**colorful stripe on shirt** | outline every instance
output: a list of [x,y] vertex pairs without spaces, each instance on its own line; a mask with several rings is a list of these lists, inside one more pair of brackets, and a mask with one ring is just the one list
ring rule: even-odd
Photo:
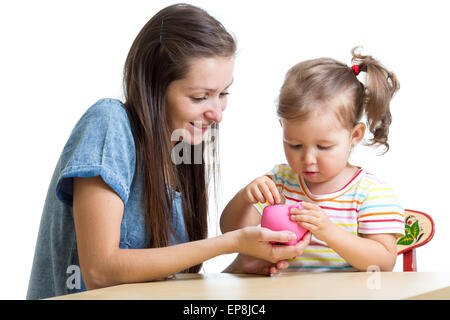
[[[315,195],[310,192],[304,180],[297,175],[288,165],[276,165],[267,175],[274,181],[279,191],[286,199],[287,204],[303,201],[314,203],[320,206],[334,224],[355,235],[368,234],[391,233],[399,236],[404,234],[404,226],[403,209],[399,204],[392,188],[372,174],[361,169],[339,190],[330,194],[322,195]],[[311,242],[301,256],[291,260],[287,271],[311,271],[315,272],[330,271],[357,271],[353,267],[329,247],[327,243],[317,239],[313,236]],[[267,204],[258,203],[254,206],[261,214]]]

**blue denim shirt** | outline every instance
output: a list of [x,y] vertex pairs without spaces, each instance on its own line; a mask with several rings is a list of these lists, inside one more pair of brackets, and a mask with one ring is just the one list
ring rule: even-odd
[[[88,109],[75,126],[62,152],[52,177],[45,202],[38,235],[27,295],[27,299],[39,299],[78,292],[86,290],[80,271],[72,207],[73,193],[73,178],[101,176],[104,181],[124,202],[124,210],[120,230],[120,249],[131,249],[146,248],[149,236],[145,228],[141,179],[135,175],[136,163],[136,151],[129,120],[125,109],[120,101],[112,99],[102,99]],[[175,193],[172,213],[172,221],[176,234],[171,236],[169,245],[186,242],[188,238],[185,227],[180,193]]]

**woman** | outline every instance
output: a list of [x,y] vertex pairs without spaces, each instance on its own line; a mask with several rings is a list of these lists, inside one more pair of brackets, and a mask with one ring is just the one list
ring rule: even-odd
[[[36,299],[125,283],[149,281],[180,272],[198,272],[202,262],[221,254],[237,252],[243,253],[227,268],[228,272],[276,273],[287,265],[285,259],[300,255],[307,240],[294,247],[272,246],[269,241],[291,242],[292,234],[251,227],[207,239],[208,184],[215,175],[217,129],[226,105],[228,89],[231,84],[236,46],[234,40],[219,22],[201,9],[186,4],[178,4],[163,9],[145,25],[133,43],[126,61],[124,75],[125,103],[111,99],[102,99],[88,109],[75,127],[61,155],[50,185],[41,222],[27,297]],[[204,153],[212,157],[211,165],[206,165],[200,147],[206,148]],[[76,270],[81,270],[81,275],[77,278]]]

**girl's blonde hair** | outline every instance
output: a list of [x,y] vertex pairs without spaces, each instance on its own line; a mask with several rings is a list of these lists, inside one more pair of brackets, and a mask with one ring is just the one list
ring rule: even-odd
[[373,136],[369,141],[367,145],[385,145],[385,152],[389,150],[388,137],[389,127],[392,121],[390,109],[390,102],[393,96],[400,86],[396,76],[371,56],[367,56],[357,53],[358,46],[352,49],[352,64],[358,66],[359,70],[366,73],[365,85],[357,79],[355,71],[345,64],[330,58],[322,58],[305,61],[297,64],[288,71],[278,99],[277,115],[285,120],[301,120],[311,116],[332,110],[345,128],[352,129],[361,119],[366,113],[368,127]]

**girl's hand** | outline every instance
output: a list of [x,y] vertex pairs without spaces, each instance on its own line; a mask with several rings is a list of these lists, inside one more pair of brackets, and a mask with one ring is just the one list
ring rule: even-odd
[[279,245],[273,245],[269,242],[289,242],[295,239],[296,237],[294,233],[289,231],[273,231],[266,228],[256,227],[247,227],[239,230],[231,231],[236,234],[235,243],[235,248],[234,252],[237,252],[274,263],[284,260],[297,257],[301,255],[306,247],[309,243],[312,235],[308,232],[295,246]]
[[278,203],[282,202],[282,199],[276,185],[270,178],[266,176],[262,176],[257,178],[254,180],[244,188],[244,195],[247,201],[252,204],[259,202],[263,203],[268,202],[272,205]]
[[291,209],[291,220],[298,222],[300,225],[308,230],[318,239],[324,241],[326,237],[330,235],[336,227],[336,225],[332,223],[325,212],[318,205],[302,201],[301,204],[303,208],[302,209],[296,208]]

